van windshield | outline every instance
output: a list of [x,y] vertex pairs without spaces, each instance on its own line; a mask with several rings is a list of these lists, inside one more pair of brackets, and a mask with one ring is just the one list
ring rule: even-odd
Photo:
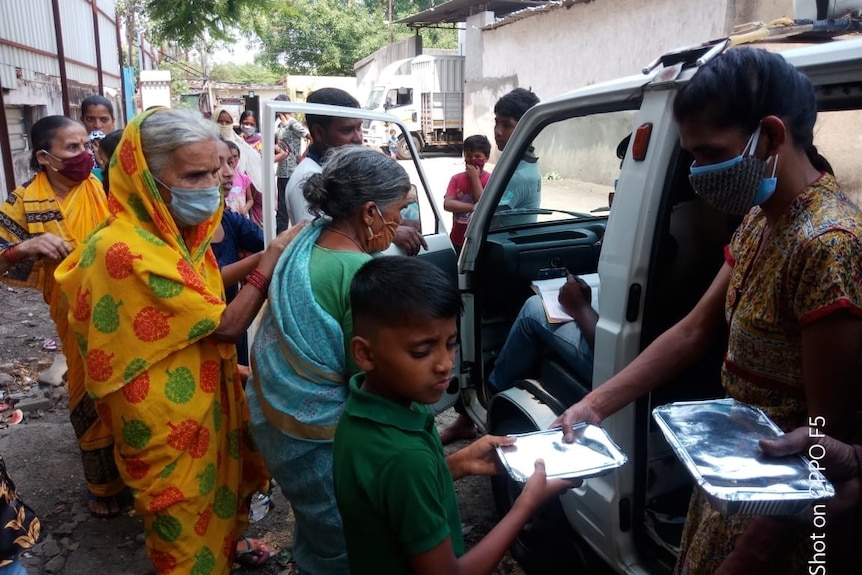
[[372,89],[364,109],[375,110],[381,106],[384,94],[384,87],[377,87]]
[[[621,147],[624,155],[628,142],[627,137],[631,132],[637,110],[626,109],[567,118],[548,124],[534,137],[516,171],[510,178],[512,183],[500,199],[492,225],[492,229],[535,223],[556,221],[607,213],[621,167],[621,160],[617,150]],[[535,189],[533,193],[526,193],[527,186]]]

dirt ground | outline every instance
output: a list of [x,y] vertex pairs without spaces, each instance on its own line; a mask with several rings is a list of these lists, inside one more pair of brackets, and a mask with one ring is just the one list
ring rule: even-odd
[[[142,522],[132,514],[108,520],[96,520],[88,514],[82,470],[68,414],[68,394],[65,386],[41,385],[36,381],[39,373],[45,371],[59,352],[50,348],[57,335],[39,292],[6,287],[0,283],[0,390],[5,401],[19,401],[30,406],[19,425],[8,425],[8,411],[0,413],[0,451],[24,501],[34,509],[42,521],[44,540],[22,559],[31,575],[77,575],[98,573],[106,575],[147,575],[155,573],[144,552]],[[289,505],[277,490],[273,496],[274,508],[267,517],[251,526],[248,535],[266,540],[273,552],[270,561],[259,569],[235,569],[234,574],[288,575],[295,572],[295,565],[290,562],[292,515]],[[467,546],[472,546],[492,528],[496,520],[488,478],[465,478],[456,483]],[[524,573],[508,555],[495,573],[520,575]],[[454,417],[451,411],[438,416],[438,425],[444,425]],[[454,450],[467,444],[461,441],[446,449]]]

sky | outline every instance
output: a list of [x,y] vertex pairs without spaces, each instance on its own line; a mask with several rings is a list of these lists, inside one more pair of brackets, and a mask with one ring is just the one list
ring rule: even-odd
[[211,58],[212,64],[223,64],[230,63],[241,64],[252,63],[257,53],[257,49],[251,49],[246,45],[244,40],[240,39],[232,46],[230,50],[223,46],[213,52]]

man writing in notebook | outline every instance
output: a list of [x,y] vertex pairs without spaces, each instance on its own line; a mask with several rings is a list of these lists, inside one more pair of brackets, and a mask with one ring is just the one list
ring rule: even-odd
[[579,380],[586,384],[591,384],[595,330],[598,319],[598,290],[594,291],[582,278],[569,274],[566,282],[560,289],[558,298],[561,306],[574,320],[563,323],[551,323],[540,295],[531,296],[523,305],[496,360],[494,368],[489,377],[489,386],[496,394],[511,387],[515,381],[529,375],[545,346],[553,349],[574,371]]
[[[545,347],[555,351],[572,369],[580,381],[591,386],[595,329],[598,319],[598,289],[593,290],[582,278],[569,274],[566,282],[559,290],[558,300],[564,311],[572,317],[572,321],[561,323],[551,322],[540,295],[535,295],[526,300],[512,326],[488,379],[489,388],[496,394],[512,387],[516,381],[531,375]],[[455,440],[473,437],[477,431],[468,415],[459,411],[458,417],[440,435],[444,445]]]

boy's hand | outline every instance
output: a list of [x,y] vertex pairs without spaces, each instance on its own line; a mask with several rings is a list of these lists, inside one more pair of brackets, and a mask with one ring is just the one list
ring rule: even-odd
[[583,480],[577,479],[554,479],[548,480],[546,476],[545,462],[541,459],[537,459],[535,463],[535,470],[526,483],[523,490],[517,500],[515,504],[525,505],[531,510],[537,509],[549,498],[560,495],[566,490],[580,486]]
[[447,461],[453,480],[469,475],[495,475],[503,472],[496,455],[495,447],[513,445],[517,439],[511,437],[486,435],[475,441],[466,447],[447,457]]
[[465,169],[465,174],[470,178],[478,178],[481,172],[479,168],[473,164],[467,163]]

